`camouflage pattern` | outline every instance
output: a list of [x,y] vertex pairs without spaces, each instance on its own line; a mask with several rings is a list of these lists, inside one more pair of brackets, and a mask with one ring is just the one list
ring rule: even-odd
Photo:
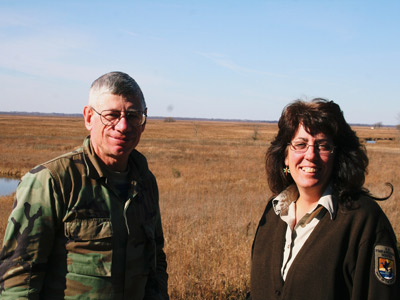
[[128,176],[131,183],[128,200],[119,199],[118,192],[109,183],[104,170],[90,146],[90,136],[80,148],[36,167],[24,176],[17,189],[13,210],[9,218],[0,258],[0,299],[168,299],[167,287],[166,258],[163,249],[164,242],[158,200],[158,191],[155,178],[148,168],[146,158],[134,149],[130,157],[130,170]]

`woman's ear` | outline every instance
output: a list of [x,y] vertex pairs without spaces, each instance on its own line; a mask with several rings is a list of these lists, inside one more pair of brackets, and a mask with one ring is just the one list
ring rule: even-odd
[[144,132],[147,121],[147,107],[145,110],[146,119],[144,123],[141,127],[141,133],[143,133]]
[[146,122],[142,125],[141,126],[141,133],[143,133],[145,129],[146,123]]

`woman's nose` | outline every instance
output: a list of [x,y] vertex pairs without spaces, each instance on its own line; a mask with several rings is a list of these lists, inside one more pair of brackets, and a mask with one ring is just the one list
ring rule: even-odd
[[314,145],[308,145],[308,147],[305,153],[305,157],[308,159],[310,159],[314,157],[315,157],[318,152],[318,147],[317,147]]

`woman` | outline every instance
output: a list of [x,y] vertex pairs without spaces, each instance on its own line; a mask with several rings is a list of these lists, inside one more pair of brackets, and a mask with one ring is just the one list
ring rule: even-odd
[[308,299],[338,300],[349,299],[400,299],[400,285],[396,272],[400,267],[395,234],[387,218],[375,200],[384,200],[372,196],[367,189],[363,187],[368,160],[365,149],[360,143],[358,138],[344,118],[339,106],[333,102],[322,99],[315,99],[310,102],[296,101],[287,106],[284,110],[279,121],[279,131],[268,150],[266,156],[266,169],[269,187],[274,195],[267,205],[259,224],[252,249],[251,284],[251,299]]

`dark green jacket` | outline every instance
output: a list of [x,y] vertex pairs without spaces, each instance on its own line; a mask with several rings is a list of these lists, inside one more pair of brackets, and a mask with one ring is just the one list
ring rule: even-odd
[[17,189],[13,210],[9,218],[0,259],[0,299],[168,299],[167,288],[166,258],[163,249],[164,241],[158,199],[158,190],[155,178],[149,170],[145,157],[135,150],[130,155],[128,176],[132,184],[128,194],[128,200],[119,198],[118,193],[109,183],[103,166],[93,151],[89,137],[85,139],[83,147],[38,166],[24,176]]

